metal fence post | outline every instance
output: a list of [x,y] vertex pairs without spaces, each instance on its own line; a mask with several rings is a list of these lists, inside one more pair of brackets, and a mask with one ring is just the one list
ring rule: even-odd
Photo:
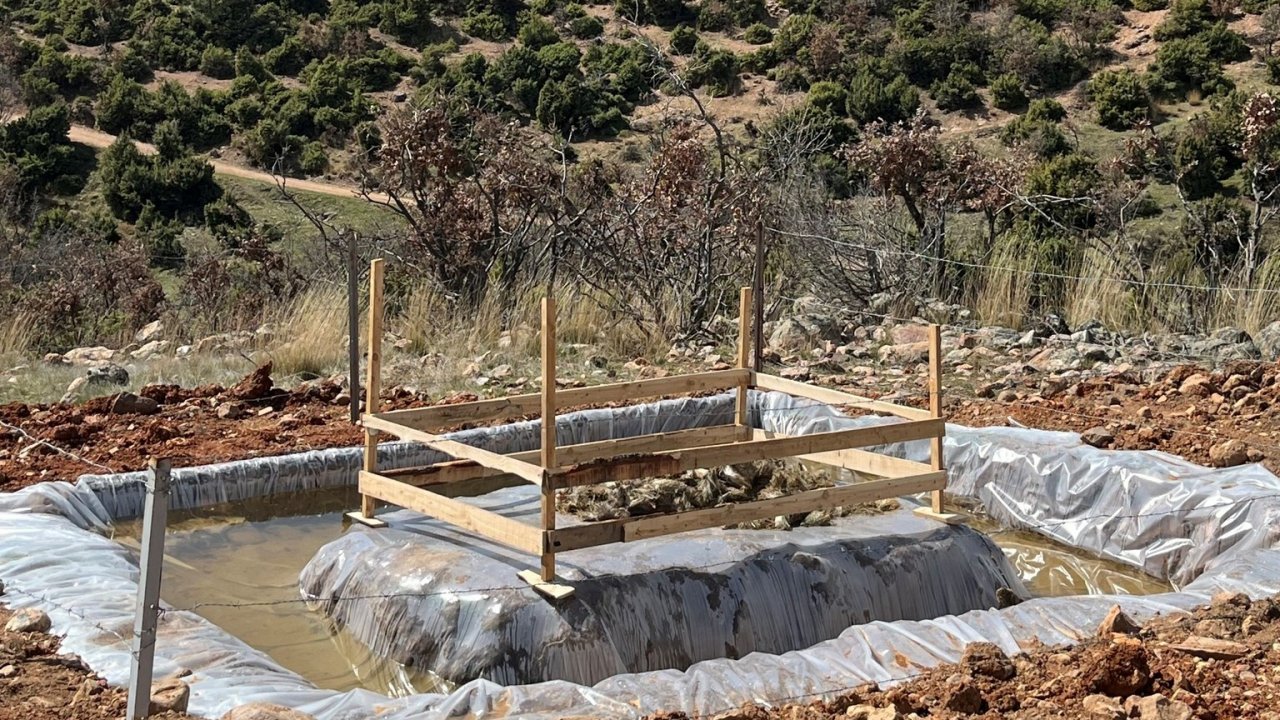
[[170,462],[166,459],[152,459],[149,464],[150,473],[144,510],[139,579],[126,720],[140,720],[149,716],[159,605],[164,545],[170,487]]

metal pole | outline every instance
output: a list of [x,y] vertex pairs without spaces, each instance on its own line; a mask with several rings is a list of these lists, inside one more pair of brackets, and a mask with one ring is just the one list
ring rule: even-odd
[[359,279],[359,271],[357,259],[357,233],[351,232],[348,237],[347,258],[347,290],[349,337],[349,380],[350,402],[350,422],[358,425],[360,418],[359,337],[358,287]]
[[757,372],[763,372],[763,351],[764,347],[763,332],[763,324],[765,297],[764,292],[764,266],[765,262],[764,245],[764,222],[759,221],[757,231],[752,286],[752,294],[754,299],[752,336],[754,341],[753,360],[753,370]]
[[170,462],[166,459],[152,459],[149,464],[149,476],[144,511],[137,602],[126,719],[139,720],[149,717],[161,582],[161,576],[170,486]]

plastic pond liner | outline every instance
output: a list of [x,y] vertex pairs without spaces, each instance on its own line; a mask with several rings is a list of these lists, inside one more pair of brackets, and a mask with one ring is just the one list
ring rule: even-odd
[[[1034,641],[1055,644],[1090,636],[1111,605],[1119,603],[1137,620],[1206,602],[1219,589],[1259,596],[1277,593],[1280,480],[1260,466],[1210,470],[1155,452],[1102,451],[1081,444],[1076,434],[949,425],[946,441],[949,493],[981,508],[994,533],[1031,533],[1057,546],[1039,546],[1044,552],[1081,553],[1134,568],[1181,590],[1140,596],[1116,594],[1038,597],[1005,609],[993,609],[998,584],[1022,592],[1016,570],[987,536],[970,528],[949,529],[905,513],[842,518],[834,526],[789,532],[720,529],[612,547],[608,553],[565,552],[563,573],[580,588],[578,603],[558,610],[545,602],[513,602],[513,564],[529,566],[534,560],[492,552],[471,539],[469,556],[449,528],[406,511],[387,513],[391,528],[379,531],[334,532],[303,570],[297,586],[265,576],[250,579],[250,590],[292,602],[306,594],[321,624],[326,615],[339,621],[339,641],[370,648],[395,671],[432,664],[459,679],[471,678],[446,692],[404,694],[400,698],[360,688],[343,691],[319,687],[194,612],[173,611],[162,614],[156,674],[191,669],[191,712],[212,716],[254,699],[288,705],[321,718],[495,716],[635,717],[662,710],[717,713],[749,702],[785,701],[837,693],[870,680],[884,684],[958,658],[967,642],[987,639],[1011,653]],[[81,655],[112,683],[126,680],[137,568],[132,551],[111,536],[141,512],[143,475],[83,476],[77,484],[48,483],[0,496],[0,578],[7,584],[9,605],[38,606],[49,612],[67,650]],[[172,506],[198,515],[212,507],[352,486],[361,451],[355,447],[175,470]],[[732,394],[576,413],[556,419],[561,444],[726,423],[733,416]],[[753,424],[764,429],[795,435],[892,421],[874,417],[847,418],[832,408],[774,393],[752,393]],[[537,447],[537,421],[467,431],[451,437],[506,453]],[[821,599],[782,617],[747,587],[785,588]],[[386,467],[429,463],[442,458],[419,446],[396,444],[380,448]],[[519,515],[523,501],[513,489],[476,499]],[[178,527],[197,550],[170,556],[196,573],[212,574],[182,558],[199,557],[202,530]],[[420,684],[422,672],[371,684],[398,694]],[[927,443],[905,443],[876,450],[922,460]],[[558,653],[524,653],[531,644],[580,645]],[[670,638],[679,627],[705,628],[697,637]],[[1036,551],[1010,554],[1024,572]],[[664,637],[662,647],[636,649],[644,637]],[[906,582],[909,593],[883,594],[883,588]],[[429,625],[432,618],[449,617],[451,631]],[[947,562],[948,544],[970,559]],[[678,618],[671,608],[705,615]]]

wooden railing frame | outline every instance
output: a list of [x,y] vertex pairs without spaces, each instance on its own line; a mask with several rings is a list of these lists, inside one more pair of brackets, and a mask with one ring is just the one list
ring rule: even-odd
[[[367,410],[361,418],[366,434],[364,462],[358,479],[362,510],[349,516],[367,524],[382,525],[374,515],[379,503],[401,506],[442,520],[484,537],[538,557],[539,572],[526,571],[519,574],[549,597],[564,598],[573,590],[555,583],[557,553],[606,544],[629,541],[924,492],[931,493],[931,513],[941,518],[946,474],[941,457],[945,425],[941,415],[941,352],[938,326],[929,326],[929,409],[917,409],[750,370],[752,291],[741,289],[736,367],[732,369],[580,388],[556,389],[555,301],[548,296],[542,303],[542,385],[541,392],[459,404],[379,412],[382,323],[382,260],[374,260],[371,272]],[[702,509],[556,527],[555,490],[759,460],[793,458],[832,465],[854,472],[859,481],[773,498]],[[569,445],[557,445],[554,417],[559,408],[731,389],[736,392],[731,424]],[[820,402],[898,416],[899,422],[798,436],[784,436],[752,428],[747,397],[750,389],[776,391]],[[502,454],[434,434],[449,427],[537,414],[543,419],[540,450]],[[540,487],[538,524],[507,517],[456,498],[522,484]],[[429,466],[379,471],[376,440],[383,435],[421,443],[452,458]],[[861,449],[905,441],[930,440],[930,463],[916,462]]]

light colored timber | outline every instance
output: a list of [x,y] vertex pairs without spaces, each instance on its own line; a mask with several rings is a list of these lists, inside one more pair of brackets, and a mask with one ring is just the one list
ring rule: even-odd
[[524,570],[517,573],[518,577],[532,586],[534,590],[553,601],[560,601],[572,596],[576,590],[571,586],[543,581],[539,573],[529,570]]
[[543,533],[541,529],[481,508],[388,478],[362,470],[359,476],[359,488],[361,493],[444,521],[495,541],[535,555],[540,555],[543,548]]
[[677,533],[734,524],[778,516],[808,512],[818,509],[850,505],[930,491],[946,480],[942,472],[929,472],[920,475],[898,478],[889,478],[812,490],[777,498],[747,502],[664,515],[624,518],[580,525],[551,531],[549,541],[550,546],[560,552],[619,542],[628,542]]
[[362,512],[354,511],[345,513],[345,517],[352,522],[361,524],[371,528],[378,529],[384,528],[388,525],[386,522],[375,517],[367,517]]
[[377,416],[365,415],[362,420],[366,427],[388,433],[401,439],[416,442],[427,446],[456,458],[473,460],[487,467],[515,475],[533,484],[542,485],[543,469],[535,465],[487,450],[437,436],[427,432],[403,426]]
[[[744,286],[740,291],[740,296],[738,326],[739,333],[737,359],[737,367],[745,370],[749,368],[749,357],[751,345],[749,334],[752,299],[752,289]],[[751,379],[749,374],[738,384],[735,400],[735,424],[743,429],[743,439],[747,439],[749,435],[748,408],[748,393]]]
[[[801,455],[797,459],[828,465],[880,477],[900,477],[926,473],[933,469],[929,464],[904,459],[854,448]],[[757,429],[753,433],[753,439],[765,439],[788,436]]]
[[[365,409],[369,413],[376,413],[380,408],[380,397],[384,302],[384,261],[380,258],[372,260],[370,265],[369,308],[367,335],[367,350],[368,354]],[[369,472],[377,472],[377,432],[365,426],[363,469]],[[360,517],[366,524],[374,518],[377,506],[375,499],[361,495]]]
[[[930,414],[937,418],[942,417],[941,380],[942,366],[941,337],[940,326],[933,324],[928,327],[929,368],[928,385]],[[934,470],[944,470],[943,457],[944,444],[942,434],[931,440],[931,465]],[[931,495],[931,512],[940,517],[944,515],[944,491],[940,488]]]
[[[740,438],[740,430],[731,424],[614,439],[557,447],[557,461],[569,465],[632,453],[642,453],[680,449],[732,442]],[[494,489],[524,484],[525,480],[501,471],[488,468],[472,460],[453,460],[430,465],[383,471],[381,474],[418,487],[431,487],[434,492],[450,495],[468,495],[470,490],[456,491],[451,485],[486,479],[504,483],[495,485],[477,484],[477,488],[490,487]],[[535,450],[510,454],[505,457],[528,462],[539,461],[540,451]]]
[[[545,470],[557,467],[556,456],[557,429],[556,416],[556,310],[554,297],[543,297],[541,309],[541,373],[542,377],[540,465]],[[541,491],[540,504],[541,526],[544,533],[556,527],[556,498],[554,485],[544,481]],[[555,577],[555,554],[543,546],[541,553],[541,582],[550,583]]]
[[[560,390],[556,394],[556,408],[562,408],[583,405],[724,389],[735,387],[745,380],[749,382],[750,370],[734,369]],[[391,411],[378,414],[383,418],[404,426],[422,430],[434,430],[458,424],[540,413],[542,402],[540,392],[480,401]]]
[[944,425],[942,419],[927,419],[799,436],[747,441],[691,448],[686,450],[625,456],[585,463],[553,471],[548,478],[558,487],[572,487],[603,482],[674,473],[696,468],[708,468],[753,461],[782,458],[934,437],[941,432]]
[[[960,524],[964,522],[965,517],[959,514],[942,512],[940,513],[933,510],[932,507],[922,507],[913,508],[913,513],[919,516],[931,519],[948,524]],[[934,494],[941,491],[935,490]]]
[[781,392],[830,404],[848,406],[915,420],[927,419],[933,417],[930,411],[872,399],[828,388],[820,387],[764,373],[753,373],[753,384],[756,388]]

